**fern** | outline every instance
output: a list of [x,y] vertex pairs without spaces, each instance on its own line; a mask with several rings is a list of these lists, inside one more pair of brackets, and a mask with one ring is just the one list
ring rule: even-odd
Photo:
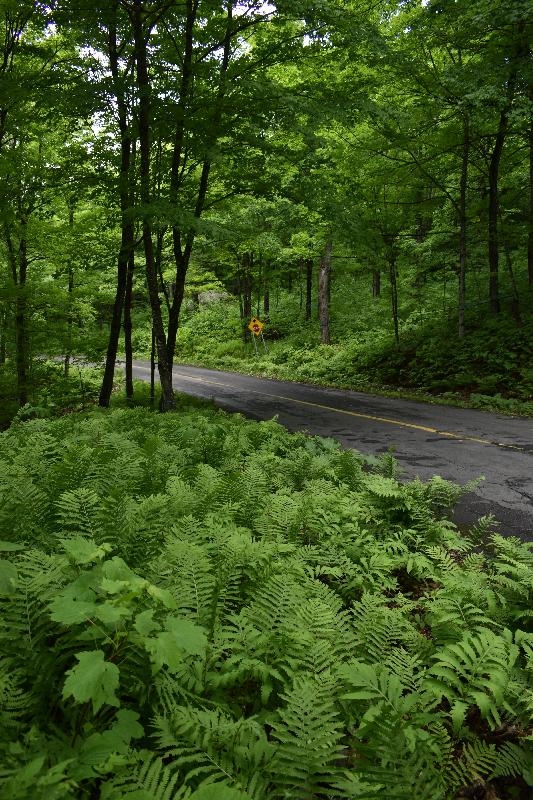
[[435,656],[435,664],[428,671],[425,685],[439,697],[445,696],[457,712],[454,722],[456,727],[460,724],[462,716],[469,705],[477,705],[482,716],[493,729],[501,724],[500,712],[506,693],[511,669],[518,655],[516,646],[489,630],[480,630],[476,635],[464,637],[461,641],[442,648]]
[[491,534],[485,522],[481,534],[463,537],[442,514],[461,490],[443,481],[398,483],[392,462],[369,474],[367,460],[328,441],[291,435],[273,422],[257,424],[208,409],[158,416],[140,408],[15,426],[2,435],[0,526],[0,722],[0,798],[81,796],[215,800],[383,798],[390,800],[452,800],[460,792],[533,783],[531,724],[533,716],[533,646],[530,633],[533,558],[530,545]]
[[333,783],[341,776],[337,763],[343,755],[342,730],[339,716],[331,697],[330,677],[326,676],[320,679],[297,679],[293,687],[284,697],[284,706],[272,721],[273,738],[277,745],[271,768],[274,779],[279,788],[276,796],[309,798],[314,797],[328,797],[331,793]]
[[191,795],[190,790],[181,783],[179,773],[174,769],[165,765],[162,759],[147,751],[135,754],[132,766],[112,780],[104,784],[101,795],[101,800],[122,800],[122,798],[131,798],[131,800],[188,800]]

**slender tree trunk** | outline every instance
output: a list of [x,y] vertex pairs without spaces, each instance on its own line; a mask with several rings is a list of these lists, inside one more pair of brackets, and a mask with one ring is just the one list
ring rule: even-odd
[[312,312],[312,294],[313,272],[313,259],[307,259],[305,263],[306,269],[306,292],[305,315],[305,320],[311,320]]
[[459,215],[459,264],[458,287],[458,334],[461,339],[465,334],[466,285],[467,259],[467,215],[466,210],[468,174],[470,147],[469,121],[466,115],[463,118],[463,141],[460,182]]
[[529,90],[529,98],[531,106],[531,118],[529,128],[529,216],[528,249],[528,278],[529,288],[533,290],[533,82]]
[[235,284],[237,285],[235,290],[238,297],[239,307],[239,313],[241,322],[245,321],[244,320],[244,312],[243,291],[242,268],[242,259],[237,255],[237,272]]
[[21,407],[28,402],[28,352],[29,348],[26,321],[26,312],[27,306],[25,293],[26,287],[28,260],[27,260],[26,220],[19,197],[20,231],[18,253],[16,250],[8,223],[4,223],[4,231],[13,284],[16,292],[14,321],[15,343],[15,363],[17,375],[17,392],[19,403]]
[[[68,267],[68,301],[67,332],[66,351],[64,361],[64,374],[65,378],[69,378],[70,362],[72,347],[72,328],[73,324],[72,303],[72,297],[74,285],[74,273],[71,260]],[[74,224],[74,215],[75,197],[69,198],[69,227],[72,232]]]
[[3,307],[0,316],[0,365],[4,365],[6,362],[6,335],[7,315],[7,311],[6,307]]
[[135,254],[133,249],[129,257],[126,284],[124,306],[124,333],[125,355],[125,362],[126,396],[128,401],[132,402],[134,397],[132,364],[133,358],[132,335],[132,318],[131,314],[132,308],[133,284],[133,279],[135,263]]
[[329,304],[329,286],[331,270],[332,240],[328,239],[321,259],[318,284],[319,317],[321,336],[321,343],[326,344],[331,344],[330,333]]
[[499,202],[499,173],[504,143],[508,128],[508,117],[513,97],[516,80],[516,74],[514,71],[509,77],[507,93],[507,103],[500,113],[499,123],[494,146],[489,163],[489,198],[488,231],[489,281],[489,293],[490,307],[493,314],[499,314],[501,309],[499,290],[499,243],[498,238]]
[[139,92],[139,119],[138,123],[140,151],[140,200],[145,209],[143,221],[143,238],[146,267],[146,277],[154,327],[158,359],[158,366],[162,393],[160,411],[174,410],[175,400],[172,384],[172,372],[169,361],[158,290],[158,279],[154,255],[151,223],[148,214],[151,199],[150,192],[150,85],[147,60],[147,44],[142,19],[143,11],[142,0],[135,0],[131,17],[134,36],[137,83]]
[[25,295],[27,274],[27,246],[25,230],[24,223],[19,246],[19,263],[18,290],[16,304],[15,324],[16,342],[16,363],[18,395],[20,407],[24,406],[28,401],[28,351],[29,347],[26,320],[26,299]]
[[263,277],[262,272],[262,257],[259,253],[258,263],[258,267],[257,292],[257,311],[256,316],[260,318],[261,291]]
[[[198,0],[187,0],[187,17],[185,31],[185,54],[182,72],[182,81],[183,103],[178,104],[178,119],[176,130],[171,173],[171,201],[176,203],[180,184],[183,161],[184,127],[185,115],[193,76],[192,72],[193,46],[193,31],[198,9]],[[227,73],[231,54],[231,44],[233,32],[233,0],[226,0],[226,27],[219,76],[219,84],[210,126],[211,136],[202,168],[194,214],[196,220],[200,218],[204,210],[212,163],[209,151],[218,138],[223,109],[223,103],[226,92]],[[188,230],[183,243],[181,230],[176,226],[173,226],[173,250],[176,267],[176,288],[169,314],[167,345],[169,365],[171,370],[174,357],[179,320],[184,294],[186,276],[191,258],[196,232],[194,226]]]
[[511,288],[511,302],[510,306],[513,317],[518,325],[522,325],[522,321],[520,309],[520,298],[512,261],[510,244],[505,234],[504,236],[502,219],[500,214],[499,222],[502,233],[502,238],[506,264]]
[[109,64],[114,83],[117,102],[119,127],[121,140],[121,160],[119,180],[119,190],[121,217],[121,243],[117,261],[117,282],[110,327],[104,374],[98,404],[108,408],[113,386],[116,360],[122,320],[122,315],[127,278],[128,261],[134,245],[134,225],[130,210],[130,173],[132,141],[128,123],[127,107],[119,69],[119,61],[117,41],[116,17],[109,31]]
[[68,297],[69,295],[68,306],[67,333],[67,342],[66,351],[64,359],[64,377],[68,379],[70,368],[70,360],[72,352],[72,334],[73,318],[71,309],[72,303],[72,297],[74,285],[74,272],[71,264],[69,265],[68,272]]
[[389,277],[391,289],[391,306],[394,330],[394,334],[396,343],[399,344],[399,331],[398,308],[398,295],[397,278],[396,255],[393,243],[391,242],[388,253],[389,273]]
[[381,273],[379,269],[372,269],[372,297],[376,298],[380,297],[381,293]]
[[243,311],[244,319],[247,323],[252,316],[252,286],[251,271],[253,268],[253,254],[245,254],[243,257],[243,279],[242,283],[243,291]]
[[263,306],[263,313],[265,320],[268,320],[270,308],[270,302],[269,279],[269,271],[267,265],[264,265],[263,270],[264,279]]
[[151,334],[151,342],[150,365],[150,402],[153,407],[155,400],[155,376],[156,362],[155,358],[156,354],[156,344],[154,327],[152,325]]

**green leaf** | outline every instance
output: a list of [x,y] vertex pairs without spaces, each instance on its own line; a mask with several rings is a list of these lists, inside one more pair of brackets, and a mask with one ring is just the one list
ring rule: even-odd
[[8,561],[4,560],[0,560],[0,596],[12,594],[16,586],[18,578],[18,574],[15,565]]
[[65,551],[74,563],[81,565],[87,564],[102,560],[112,549],[110,545],[105,543],[99,546],[92,540],[81,537],[74,537],[71,539],[66,539],[62,541],[62,545]]
[[105,704],[119,706],[119,701],[115,693],[119,684],[119,670],[117,666],[104,660],[104,653],[99,650],[75,654],[80,663],[68,671],[63,691],[63,699],[72,696],[78,703],[92,702],[94,714]]
[[136,616],[134,626],[138,633],[145,637],[149,636],[154,630],[161,630],[161,626],[153,620],[154,610],[146,610]]
[[463,725],[466,712],[468,708],[468,704],[460,700],[455,700],[452,705],[450,714],[452,721],[453,732],[457,734]]
[[95,616],[98,610],[97,604],[92,602],[73,599],[67,596],[59,596],[50,604],[51,616],[51,620],[67,625],[71,625],[83,622]]
[[116,721],[110,729],[101,733],[95,733],[88,737],[83,743],[80,754],[81,759],[87,764],[96,766],[105,763],[113,753],[124,754],[128,751],[131,740],[141,738],[144,734],[144,729],[138,722],[139,714],[127,709],[122,709],[117,712]]
[[6,541],[0,541],[0,552],[10,552],[24,550],[26,545]]
[[165,665],[172,672],[179,670],[185,655],[201,655],[205,650],[207,639],[202,629],[188,620],[169,618],[166,623],[165,630],[152,639],[148,639],[145,644],[147,650],[150,654],[156,673]]

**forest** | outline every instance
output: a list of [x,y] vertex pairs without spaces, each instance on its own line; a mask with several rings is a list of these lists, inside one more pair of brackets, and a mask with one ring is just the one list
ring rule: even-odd
[[[181,395],[172,386],[173,365],[185,364],[533,417],[533,6],[524,0],[0,0],[0,800],[515,800],[530,800],[533,792],[533,545],[495,530],[490,517],[459,531],[449,512],[468,489],[441,479],[403,481],[391,452],[377,457],[343,449],[331,439],[289,433],[275,421],[255,422]],[[151,361],[151,385],[133,380],[137,360]],[[265,325],[260,346],[247,325],[254,316]]]

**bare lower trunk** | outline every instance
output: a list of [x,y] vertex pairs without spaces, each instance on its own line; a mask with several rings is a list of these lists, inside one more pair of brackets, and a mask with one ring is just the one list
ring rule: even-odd
[[321,259],[318,284],[319,319],[321,335],[321,343],[326,344],[331,344],[330,333],[329,302],[329,288],[331,269],[332,239],[328,239]]
[[145,209],[143,223],[143,238],[146,268],[146,279],[152,314],[158,360],[158,366],[162,393],[160,407],[161,411],[173,410],[175,406],[175,399],[172,384],[172,372],[169,363],[167,347],[158,291],[158,279],[154,255],[151,224],[147,210],[151,202],[150,189],[150,85],[147,60],[147,45],[143,22],[143,11],[142,0],[135,0],[131,17],[135,43],[136,69],[139,99],[138,123],[140,151],[140,200]]
[[253,254],[245,254],[243,257],[243,271],[241,283],[243,302],[243,319],[245,323],[245,340],[249,340],[252,335],[248,329],[247,324],[250,320],[253,314],[252,309],[252,285],[251,270],[253,266]]
[[28,337],[26,322],[26,299],[25,295],[27,272],[27,244],[24,237],[20,239],[19,252],[19,270],[18,293],[16,304],[15,324],[16,342],[16,364],[18,397],[20,406],[24,406],[28,401],[28,352],[29,348]]
[[376,298],[380,297],[381,293],[381,273],[379,269],[373,269],[372,274],[372,297]]
[[[528,276],[529,288],[533,290],[533,116],[532,116],[529,129],[529,222],[528,245]],[[529,93],[529,100],[533,106],[533,86]]]
[[[520,309],[520,297],[513,266],[510,246],[508,240],[504,236],[503,241],[503,245],[507,270],[508,272],[511,289],[511,312],[518,326],[521,325],[522,321]],[[500,228],[501,224],[501,218],[500,221]]]
[[129,212],[131,203],[130,182],[130,171],[132,147],[132,141],[128,123],[127,107],[120,75],[116,25],[116,21],[110,28],[108,45],[110,69],[114,82],[117,101],[119,127],[121,139],[121,160],[119,180],[119,188],[121,219],[121,243],[117,261],[117,281],[110,327],[104,374],[98,404],[108,408],[113,386],[116,360],[122,320],[122,316],[127,277],[128,261],[134,245],[134,225]]
[[124,333],[126,396],[129,402],[133,401],[134,394],[133,383],[133,370],[132,365],[133,359],[132,336],[132,319],[131,312],[132,308],[133,280],[135,257],[133,249],[129,256],[124,303]]
[[395,340],[398,345],[399,343],[399,332],[398,309],[398,297],[397,280],[396,257],[394,253],[389,254],[389,274],[391,290],[391,306]]
[[71,265],[69,266],[68,273],[68,294],[69,298],[68,303],[69,303],[67,324],[67,335],[66,350],[64,360],[64,374],[65,378],[69,378],[70,365],[70,361],[72,350],[72,333],[73,319],[71,306],[72,304],[72,296],[74,284],[74,273]]
[[155,338],[155,332],[152,326],[151,337],[151,343],[150,366],[150,402],[153,407],[155,400],[155,351],[156,347]]
[[463,142],[460,183],[459,214],[459,264],[458,287],[458,334],[461,339],[465,334],[466,283],[467,257],[467,221],[466,210],[467,188],[470,143],[468,118],[465,116],[463,120]]
[[305,320],[311,320],[312,312],[312,289],[313,267],[313,259],[307,259],[305,263],[306,269],[306,292],[305,315]]
[[505,138],[508,130],[509,114],[516,82],[516,73],[512,72],[508,82],[507,91],[507,103],[500,113],[499,123],[494,145],[489,164],[489,198],[488,231],[489,281],[489,293],[490,307],[493,314],[499,314],[501,308],[499,290],[499,253],[498,226],[500,205],[499,200],[499,171]]
[[3,308],[0,317],[0,365],[4,365],[6,362],[6,334],[7,316],[7,312],[6,308]]

